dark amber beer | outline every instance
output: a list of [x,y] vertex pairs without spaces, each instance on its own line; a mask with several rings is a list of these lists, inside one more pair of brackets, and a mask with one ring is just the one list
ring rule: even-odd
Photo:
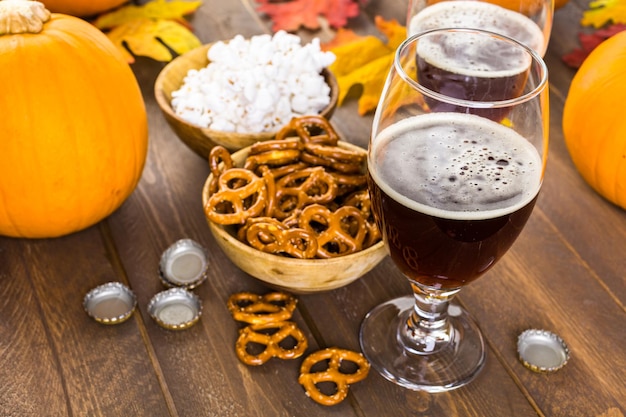
[[[520,97],[524,88],[531,59],[525,51],[504,40],[470,33],[461,34],[441,34],[421,39],[416,48],[417,79],[422,86],[432,91],[462,100],[489,102],[501,101]],[[522,14],[494,5],[477,1],[444,1],[427,7],[412,18],[410,27],[413,33],[440,27],[458,27],[479,28],[517,39],[532,49],[542,49],[544,42],[543,33],[534,22]],[[510,110],[505,107],[495,108],[466,108],[434,100],[426,100],[432,106],[434,111],[444,111],[467,112],[480,115],[495,120],[502,120]]]
[[519,134],[503,125],[475,115],[445,112],[420,115],[399,122],[383,130],[372,144],[369,156],[370,192],[377,221],[394,261],[408,278],[434,288],[458,288],[484,274],[509,248],[518,236],[531,213],[541,184],[542,160],[534,146]]

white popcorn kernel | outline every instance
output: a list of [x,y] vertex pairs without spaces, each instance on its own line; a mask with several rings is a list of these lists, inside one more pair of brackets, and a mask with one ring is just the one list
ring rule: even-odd
[[177,114],[192,123],[215,130],[245,132],[275,132],[297,115],[319,113],[330,101],[330,88],[320,74],[321,70],[334,62],[334,53],[321,51],[319,38],[301,47],[299,37],[281,30],[272,35],[253,36],[249,41],[239,34],[228,42],[216,42],[209,50],[207,56],[211,62],[207,67],[197,70],[190,70],[179,90],[173,92],[171,104]]

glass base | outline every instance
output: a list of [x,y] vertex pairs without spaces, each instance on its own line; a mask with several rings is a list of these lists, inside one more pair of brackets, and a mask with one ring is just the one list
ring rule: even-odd
[[485,362],[485,352],[484,341],[479,328],[464,309],[456,304],[449,304],[448,317],[452,331],[451,341],[445,346],[433,353],[413,353],[405,348],[399,341],[399,327],[405,325],[415,305],[414,296],[405,296],[388,301],[376,307],[366,315],[360,329],[360,342],[362,351],[374,369],[387,379],[406,388],[434,393],[452,390],[467,384],[479,373]]

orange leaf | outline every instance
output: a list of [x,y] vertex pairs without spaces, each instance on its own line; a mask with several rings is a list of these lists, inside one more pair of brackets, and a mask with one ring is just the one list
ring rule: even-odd
[[339,85],[339,97],[338,104],[341,105],[354,87],[360,86],[362,88],[358,104],[358,111],[360,115],[364,115],[376,108],[388,73],[394,58],[395,50],[406,37],[406,28],[394,20],[388,21],[377,15],[375,21],[377,28],[387,37],[387,42],[383,42],[377,36],[354,36],[343,34],[341,40],[333,39],[330,44],[335,46],[329,49],[335,54],[336,58],[330,69],[336,77]]
[[359,15],[359,5],[357,1],[351,0],[296,0],[277,2],[270,0],[256,0],[261,5],[257,8],[258,12],[266,14],[273,20],[274,24],[272,28],[274,32],[281,30],[292,32],[296,31],[301,27],[313,30],[320,29],[319,17],[325,17],[329,25],[334,28],[339,28],[345,26],[349,18]]

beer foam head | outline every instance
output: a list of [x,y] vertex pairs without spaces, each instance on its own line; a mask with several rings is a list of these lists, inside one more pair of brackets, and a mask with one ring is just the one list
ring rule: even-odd
[[384,130],[373,143],[370,170],[377,183],[392,197],[408,207],[426,206],[439,217],[458,217],[457,213],[450,216],[444,212],[464,212],[475,213],[493,211],[512,211],[528,203],[538,192],[541,180],[542,165],[540,156],[532,144],[511,129],[500,124],[478,116],[458,113],[434,113],[406,119]]
[[489,3],[470,0],[461,0],[457,1],[443,1],[427,7],[414,16],[409,24],[409,35],[438,28],[458,28],[481,29],[508,36],[526,45],[532,49],[540,52],[544,50],[545,42],[542,31],[537,24],[523,14]]
[[445,34],[433,34],[426,38],[422,38],[417,47],[417,55],[432,65],[452,73],[462,74],[467,76],[495,78],[515,76],[526,70],[530,65],[532,58],[525,49],[501,39],[479,34],[462,32],[454,32]]

